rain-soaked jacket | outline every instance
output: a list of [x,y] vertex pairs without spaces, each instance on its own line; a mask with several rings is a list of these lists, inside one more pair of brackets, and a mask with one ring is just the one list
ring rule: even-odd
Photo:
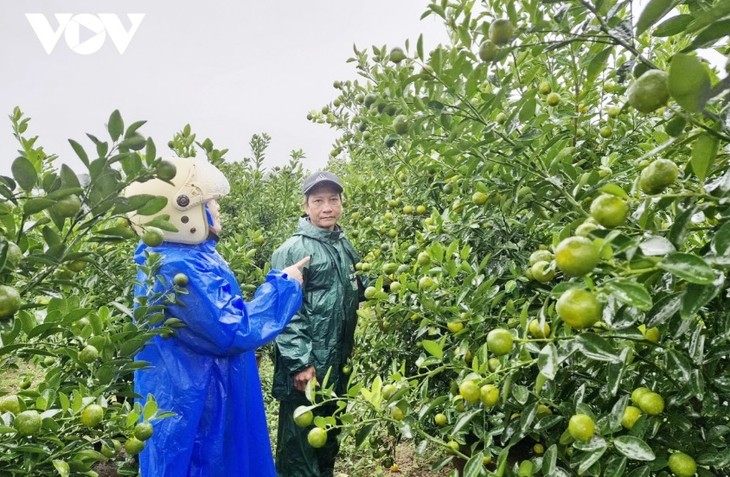
[[311,365],[315,367],[317,379],[321,382],[331,367],[328,385],[334,385],[335,392],[342,393],[347,383],[347,378],[342,372],[342,368],[352,353],[358,303],[358,282],[353,265],[359,261],[359,257],[341,229],[337,228],[333,231],[316,227],[305,217],[299,220],[296,233],[274,252],[271,265],[275,268],[286,266],[311,255],[311,260],[303,270],[304,288],[303,306],[276,340],[276,355],[273,394],[277,399],[284,400],[301,393],[294,388],[292,375]]
[[[137,360],[150,362],[151,368],[135,372],[135,391],[144,401],[148,394],[154,395],[159,409],[174,412],[175,416],[153,421],[154,432],[140,456],[141,477],[275,477],[259,378],[253,350],[270,341],[284,328],[301,304],[301,287],[297,282],[274,270],[268,275],[250,303],[244,303],[239,286],[229,267],[215,249],[215,242],[210,240],[196,246],[166,242],[152,249],[140,244],[135,256],[136,264],[145,264],[147,251],[162,255],[162,262],[153,286],[155,293],[168,290],[176,273],[184,273],[188,276],[187,294],[178,295],[180,304],[167,305],[165,315],[181,319],[187,326],[177,329],[172,338],[154,337],[137,356]],[[135,295],[148,295],[144,274],[140,269]]]

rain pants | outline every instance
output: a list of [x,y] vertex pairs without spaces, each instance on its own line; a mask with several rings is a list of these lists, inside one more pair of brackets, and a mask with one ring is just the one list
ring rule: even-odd
[[[354,334],[357,320],[356,311],[359,301],[359,285],[354,266],[360,259],[340,228],[332,231],[316,227],[305,217],[299,220],[297,230],[273,255],[271,267],[280,267],[311,255],[310,263],[303,269],[304,287],[303,306],[276,340],[275,365],[273,394],[280,402],[280,408],[276,463],[279,477],[316,477],[332,475],[335,457],[338,451],[338,441],[331,432],[324,448],[315,449],[308,445],[306,436],[311,428],[300,428],[294,423],[292,413],[297,406],[310,404],[302,393],[294,388],[292,375],[311,365],[315,367],[317,379],[321,382],[329,370],[329,383],[340,396],[346,391],[347,377],[341,370],[353,351]],[[318,415],[329,415],[334,409],[319,407],[314,412]]]
[[[183,320],[187,326],[177,329],[171,338],[154,337],[138,354],[135,359],[148,362],[152,368],[135,371],[135,390],[143,404],[148,394],[153,394],[160,410],[174,412],[174,416],[153,421],[154,432],[140,455],[140,477],[275,477],[259,377],[253,350],[270,341],[282,330],[300,307],[302,294],[298,282],[273,269],[250,303],[245,303],[236,279],[225,261],[215,250],[215,241],[210,240],[196,246],[165,242],[157,247],[149,248],[142,244],[136,250],[135,263],[144,265],[147,251],[159,253],[163,259],[152,289],[156,292],[168,290],[176,273],[188,275],[187,294],[178,295],[179,304],[167,305],[165,315]],[[146,277],[140,269],[134,295],[148,295],[150,291],[144,285]]]

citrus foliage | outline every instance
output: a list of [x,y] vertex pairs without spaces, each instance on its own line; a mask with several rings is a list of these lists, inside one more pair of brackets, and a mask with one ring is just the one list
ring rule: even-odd
[[[424,15],[442,18],[452,41],[426,53],[421,38],[400,48],[356,49],[351,61],[365,80],[337,82],[339,97],[309,118],[341,130],[330,165],[344,177],[349,199],[347,231],[364,257],[357,270],[371,279],[367,302],[359,312],[361,329],[348,396],[335,397],[324,388],[314,399],[340,401],[337,418],[316,418],[314,424],[322,428],[341,426],[382,457],[383,434],[416,439],[419,449],[438,444],[448,456],[436,466],[452,463],[467,476],[488,475],[668,475],[687,454],[702,475],[717,475],[729,466],[727,404],[730,393],[727,356],[730,322],[726,284],[730,248],[727,96],[730,80],[697,57],[695,50],[727,36],[726,3],[652,0],[638,19],[632,17],[632,2],[432,1]],[[648,392],[630,407],[630,394],[643,386]],[[498,402],[488,406],[493,389],[498,389]],[[681,15],[664,19],[675,5]]]
[[299,151],[292,151],[289,163],[284,166],[278,166],[267,170],[264,166],[266,151],[271,139],[266,133],[259,135],[254,135],[249,143],[252,155],[240,161],[223,162],[220,167],[232,183],[232,191],[221,204],[224,230],[221,252],[228,260],[244,290],[250,293],[263,281],[266,265],[275,249],[294,231],[297,216],[301,215],[302,207],[300,189],[305,174],[301,162],[304,155]]
[[[162,326],[162,304],[142,303],[132,312],[131,289],[136,271],[131,261],[136,235],[124,216],[129,211],[152,214],[165,205],[152,196],[124,198],[121,193],[129,182],[156,177],[159,162],[154,143],[138,132],[144,121],[125,126],[119,111],[112,113],[107,126],[108,140],[88,134],[94,152],[89,154],[79,142],[69,141],[88,172],[76,175],[68,166],[56,164],[56,156],[46,154],[36,138],[27,135],[29,119],[16,107],[11,117],[14,134],[20,146],[19,157],[12,163],[12,177],[0,177],[0,280],[2,284],[0,307],[4,312],[0,322],[0,359],[5,372],[24,364],[42,374],[42,378],[28,376],[11,389],[4,389],[0,411],[0,466],[5,476],[89,475],[95,462],[116,456],[122,441],[132,436],[133,427],[143,414],[146,419],[161,417],[153,402],[144,409],[132,402],[131,373],[146,364],[134,361],[134,355],[154,333],[171,333],[170,323]],[[130,462],[125,472],[135,474],[134,465]],[[164,219],[150,224],[165,227]]]
[[[118,110],[112,114],[106,128],[111,140],[104,141],[88,134],[96,153],[91,155],[77,141],[69,141],[89,173],[78,175],[36,146],[37,137],[25,137],[29,121],[17,108],[12,117],[14,132],[23,150],[12,166],[12,177],[0,177],[1,209],[0,274],[0,357],[10,369],[28,361],[45,374],[41,383],[28,377],[0,398],[0,467],[10,475],[78,475],[91,472],[97,462],[115,458],[121,475],[137,475],[134,456],[144,448],[144,441],[154,434],[150,421],[168,416],[150,399],[143,409],[133,401],[132,372],[146,365],[133,359],[136,353],[155,333],[169,338],[180,320],[166,319],[162,308],[177,293],[183,293],[189,278],[178,273],[165,294],[131,303],[136,271],[132,258],[137,238],[125,216],[130,211],[150,216],[164,207],[166,198],[150,196],[123,197],[123,189],[132,182],[156,177],[168,180],[176,175],[169,163],[158,157],[154,142],[138,133],[144,120],[125,127]],[[289,165],[266,172],[262,167],[268,136],[254,136],[250,144],[255,158],[229,163],[223,162],[227,150],[215,149],[210,138],[198,143],[188,124],[167,144],[178,155],[194,156],[201,151],[230,177],[234,188],[223,209],[227,232],[219,248],[230,262],[246,290],[252,291],[262,280],[272,249],[290,233],[301,206],[298,193],[303,173],[300,153],[294,152]],[[163,241],[162,230],[170,227],[164,216],[147,222],[139,237],[150,246]],[[153,254],[144,270],[146,276],[154,276],[158,261]]]
[[[722,475],[730,464],[727,403],[730,399],[727,355],[730,325],[726,279],[730,251],[727,74],[710,69],[694,52],[727,36],[727,2],[651,0],[639,18],[632,18],[631,1],[432,1],[424,15],[442,18],[452,41],[426,53],[422,40],[396,48],[356,49],[352,60],[364,81],[334,82],[340,97],[308,117],[341,130],[330,165],[347,183],[347,232],[365,257],[356,269],[371,280],[360,315],[359,339],[348,396],[332,396],[324,376],[314,401],[339,401],[337,417],[311,417],[309,406],[297,414],[313,446],[325,445],[329,429],[338,425],[390,467],[390,445],[402,437],[415,439],[419,451],[438,445],[446,456],[434,466],[452,465],[464,475]],[[150,434],[149,420],[164,416],[151,404],[144,410],[132,404],[130,380],[134,354],[153,333],[171,334],[175,323],[162,324],[161,301],[131,304],[133,233],[123,215],[131,209],[150,214],[162,206],[155,197],[122,198],[119,193],[131,180],[172,176],[151,141],[138,133],[143,121],[126,126],[117,111],[108,120],[106,141],[90,135],[93,153],[70,141],[89,174],[77,175],[26,135],[29,120],[17,109],[10,118],[21,150],[10,177],[0,177],[0,357],[8,368],[29,360],[46,374],[42,383],[27,379],[0,399],[0,468],[10,475],[88,475],[95,461],[139,453]],[[187,125],[167,144],[180,157],[203,153],[229,176],[234,189],[222,208],[228,231],[219,247],[247,290],[260,281],[271,251],[289,235],[300,209],[301,153],[294,153],[287,167],[263,170],[268,135],[252,138],[253,157],[231,164],[209,138],[200,143]],[[150,241],[169,224],[160,219],[147,226]],[[186,282],[182,276],[169,286],[172,296]],[[121,473],[136,474],[131,459]],[[665,18],[675,6],[680,15]]]

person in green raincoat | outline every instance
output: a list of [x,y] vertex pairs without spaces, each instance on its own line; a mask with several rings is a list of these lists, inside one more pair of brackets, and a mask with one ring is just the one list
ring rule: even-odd
[[[303,187],[305,216],[299,219],[297,231],[273,253],[271,267],[276,268],[310,256],[311,260],[303,270],[303,306],[276,340],[273,394],[280,402],[276,463],[278,477],[332,477],[339,444],[332,430],[324,447],[315,449],[308,444],[307,435],[312,426],[301,428],[294,423],[293,412],[298,406],[311,404],[305,397],[304,390],[310,380],[317,378],[321,381],[329,371],[328,385],[332,385],[339,396],[345,393],[348,378],[342,371],[352,352],[361,285],[354,269],[359,257],[337,223],[342,213],[342,185],[335,174],[324,171],[313,174],[304,181]],[[316,415],[331,415],[335,408],[328,406],[320,406],[314,410]]]

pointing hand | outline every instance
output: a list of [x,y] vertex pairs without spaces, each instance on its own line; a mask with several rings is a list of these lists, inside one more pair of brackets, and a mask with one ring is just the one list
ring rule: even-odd
[[302,268],[308,264],[312,256],[307,256],[296,263],[282,270],[282,272],[286,274],[290,277],[296,280],[301,284],[303,283]]

